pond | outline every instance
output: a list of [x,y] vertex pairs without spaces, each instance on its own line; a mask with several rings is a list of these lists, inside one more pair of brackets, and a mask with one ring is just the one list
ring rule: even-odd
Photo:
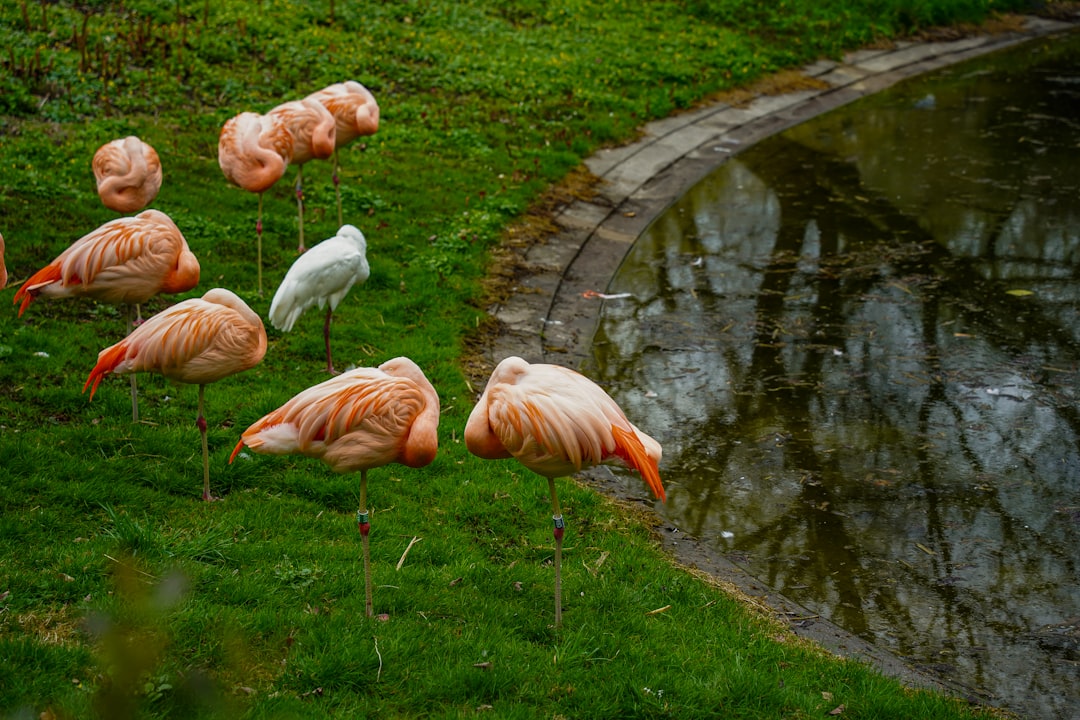
[[922,76],[783,132],[735,155],[658,219],[638,240],[606,292],[630,295],[606,301],[585,372],[609,388],[633,420],[664,443],[665,521],[709,543],[770,587],[848,630],[995,705],[1038,718],[1080,718],[1080,49],[1080,34],[1072,33]]

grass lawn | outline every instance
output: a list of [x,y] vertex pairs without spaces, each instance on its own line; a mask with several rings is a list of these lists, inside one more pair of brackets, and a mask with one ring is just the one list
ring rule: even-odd
[[[278,0],[71,2],[9,1],[0,9],[0,216],[10,282],[0,296],[0,596],[0,716],[7,718],[237,717],[762,718],[969,718],[984,711],[936,694],[919,692],[809,645],[711,579],[675,566],[660,550],[646,519],[569,480],[559,481],[567,528],[564,562],[564,627],[552,628],[553,544],[546,482],[511,461],[480,462],[466,452],[460,435],[480,388],[465,366],[471,344],[492,326],[483,309],[492,254],[545,194],[601,147],[627,142],[643,124],[786,68],[943,24],[981,22],[998,11],[1030,10],[1029,3],[1009,0],[713,1],[297,2]],[[360,481],[303,457],[228,456],[245,427],[326,375],[321,313],[310,309],[288,334],[267,326],[270,345],[260,366],[206,387],[212,489],[219,502],[203,503],[196,388],[140,374],[140,422],[132,424],[127,378],[106,377],[91,403],[81,389],[99,351],[124,337],[125,310],[86,300],[35,300],[20,318],[10,302],[18,285],[78,238],[117,216],[98,199],[89,162],[100,144],[134,133],[158,150],[165,176],[155,207],[174,219],[201,263],[201,282],[187,294],[155,297],[141,309],[145,317],[216,286],[232,289],[265,319],[273,291],[295,258],[298,229],[292,169],[262,197],[264,295],[256,292],[256,196],[227,183],[217,162],[217,138],[224,121],[243,111],[262,112],[348,78],[366,84],[381,104],[381,128],[340,153],[344,219],[366,235],[371,277],[342,301],[332,327],[336,366],[374,365],[403,354],[418,362],[441,396],[440,453],[427,468],[389,466],[369,473],[375,611],[386,619],[365,618],[360,542],[355,523]],[[335,234],[338,224],[330,162],[314,161],[304,167],[307,245]]]

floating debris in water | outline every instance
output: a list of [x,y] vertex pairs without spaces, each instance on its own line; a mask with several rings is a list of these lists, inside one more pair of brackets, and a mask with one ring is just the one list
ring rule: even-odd
[[582,297],[587,299],[598,298],[607,300],[627,298],[628,297],[633,297],[631,293],[627,292],[611,294],[602,293],[597,291],[589,290],[582,292]]

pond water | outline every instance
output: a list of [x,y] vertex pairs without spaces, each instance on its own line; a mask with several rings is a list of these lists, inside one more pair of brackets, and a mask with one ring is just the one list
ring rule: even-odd
[[1072,33],[925,76],[825,115],[739,152],[655,222],[638,241],[607,290],[631,296],[606,302],[585,372],[607,386],[635,422],[662,441],[669,502],[660,510],[670,524],[710,543],[762,582],[852,632],[962,686],[983,700],[1035,718],[1080,718],[1080,68],[1080,34]]

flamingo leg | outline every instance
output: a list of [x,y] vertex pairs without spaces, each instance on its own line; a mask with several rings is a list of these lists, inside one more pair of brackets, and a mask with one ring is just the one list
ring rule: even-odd
[[332,361],[330,338],[330,330],[332,313],[332,309],[328,306],[324,326],[324,338],[327,361],[327,370],[330,374],[335,375],[339,374],[334,368]]
[[132,422],[136,424],[139,420],[138,401],[136,374],[134,373],[129,373],[130,381],[130,386],[132,405]]
[[262,281],[262,234],[263,230],[262,223],[263,197],[261,192],[259,196],[258,214],[256,226],[257,244],[257,264],[258,286],[258,294],[261,298],[263,294]]
[[360,503],[357,518],[358,527],[362,538],[364,575],[365,575],[365,612],[367,617],[373,617],[372,587],[371,580],[369,545],[369,537],[370,525],[366,502],[367,486],[366,469],[361,469]]
[[561,595],[561,554],[565,523],[559,505],[554,478],[548,478],[550,495],[552,500],[555,547],[554,563],[555,575],[555,629],[561,628],[562,620]]
[[207,437],[207,425],[204,414],[204,393],[205,385],[199,384],[198,415],[196,424],[200,431],[203,458],[204,484],[203,499],[208,502],[214,500],[210,493],[209,476],[208,444]]
[[[132,419],[133,423],[139,421],[137,389],[136,373],[129,373],[132,407]],[[127,334],[130,335],[135,324],[134,315],[139,314],[138,305],[132,306],[128,306],[129,311],[128,315]]]
[[303,253],[306,249],[304,242],[304,224],[303,201],[302,170],[302,165],[298,166],[297,179],[295,188],[298,208],[299,228],[299,238],[298,253]]
[[335,187],[339,228],[343,225],[342,202],[340,191],[339,165],[338,158],[338,150],[335,146],[334,155],[334,168],[332,177],[333,183]]

